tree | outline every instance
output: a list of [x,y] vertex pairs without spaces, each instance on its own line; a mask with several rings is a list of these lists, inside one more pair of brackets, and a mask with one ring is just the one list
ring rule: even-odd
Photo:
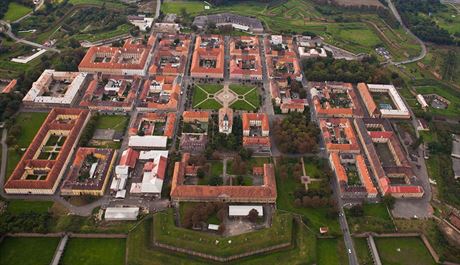
[[396,201],[394,197],[390,195],[385,195],[383,198],[383,202],[391,211],[394,207],[394,205]]
[[255,209],[251,209],[249,212],[247,217],[250,222],[255,223],[257,220],[259,214],[257,210]]
[[349,213],[350,211],[350,215],[354,217],[360,217],[364,216],[364,211],[362,206],[360,205],[356,205],[352,207],[351,206]]
[[217,176],[212,176],[214,177],[211,177],[208,184],[211,186],[218,186],[223,184],[223,179],[221,177]]

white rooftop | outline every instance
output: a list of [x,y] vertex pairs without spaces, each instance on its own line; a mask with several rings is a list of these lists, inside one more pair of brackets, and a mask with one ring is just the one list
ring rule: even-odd
[[258,212],[258,216],[261,217],[263,216],[263,207],[259,205],[230,205],[229,208],[229,216],[247,216],[252,209],[256,209]]
[[129,139],[129,147],[152,148],[166,148],[167,144],[167,136],[131,136]]
[[139,213],[139,207],[108,207],[105,212],[105,214],[104,218],[107,220],[137,220],[137,217]]

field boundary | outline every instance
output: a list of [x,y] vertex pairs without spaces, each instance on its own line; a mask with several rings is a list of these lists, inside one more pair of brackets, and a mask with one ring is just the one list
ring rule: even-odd
[[[257,255],[265,253],[274,252],[282,250],[291,248],[295,245],[294,241],[296,236],[295,234],[295,229],[293,226],[291,233],[293,234],[290,242],[283,243],[268,247],[252,251],[244,252],[240,254],[233,255],[226,257],[221,257],[200,252],[188,249],[178,247],[168,244],[160,243],[155,240],[154,232],[154,228],[152,226],[152,232],[151,236],[153,241],[153,246],[167,251],[185,254],[205,259],[224,263],[255,255]],[[152,222],[155,217],[154,215],[152,218]],[[293,219],[294,225],[296,225],[296,221],[295,223]]]

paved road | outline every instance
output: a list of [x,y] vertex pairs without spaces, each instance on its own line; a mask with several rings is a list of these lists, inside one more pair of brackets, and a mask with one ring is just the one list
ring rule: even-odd
[[406,64],[418,61],[422,59],[426,56],[427,52],[427,49],[425,43],[408,29],[404,24],[400,15],[391,0],[387,0],[388,6],[390,10],[406,32],[408,34],[414,37],[421,46],[422,50],[420,54],[417,56],[407,60],[398,62],[391,62],[395,65],[399,65]]
[[1,140],[2,150],[1,162],[0,173],[0,188],[1,192],[0,193],[4,192],[3,191],[4,182],[6,178],[6,174],[7,158],[7,152],[8,150],[6,142],[7,134],[7,130],[6,128],[2,130],[2,136]]
[[60,50],[59,50],[55,48],[49,47],[33,42],[23,39],[16,37],[11,30],[11,26],[8,22],[1,20],[0,21],[0,25],[1,25],[5,28],[6,26],[6,32],[3,32],[6,34],[12,39],[17,42],[21,43],[38,48],[44,49],[46,50],[55,52],[60,53]]
[[154,19],[157,19],[158,18],[160,14],[161,0],[156,0],[156,8],[155,15]]

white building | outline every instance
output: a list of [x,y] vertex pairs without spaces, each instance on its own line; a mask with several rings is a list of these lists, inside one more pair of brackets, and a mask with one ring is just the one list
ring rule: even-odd
[[53,105],[63,105],[68,106],[74,104],[79,92],[85,85],[88,78],[88,73],[70,72],[58,72],[51,69],[46,69],[32,86],[23,99],[23,103],[27,105],[36,104],[45,107],[53,107]]
[[379,110],[382,118],[410,118],[410,113],[402,98],[399,94],[396,89],[393,85],[371,84],[367,84],[368,88],[370,92],[379,93],[386,93],[391,97],[392,101],[396,108],[382,108],[382,106],[379,106]]
[[428,105],[424,97],[422,96],[424,95],[418,94],[416,97],[417,100],[423,109],[425,109],[429,106]]
[[166,136],[139,136],[135,135],[137,136],[130,136],[128,145],[133,148],[144,149],[166,149],[167,145],[167,141],[168,137]]
[[108,221],[122,221],[137,220],[137,218],[139,214],[139,207],[108,207],[105,212],[104,219]]
[[257,210],[259,218],[263,216],[263,207],[259,205],[230,205],[229,208],[229,216],[232,217],[241,217],[248,216],[249,212],[254,209]]

